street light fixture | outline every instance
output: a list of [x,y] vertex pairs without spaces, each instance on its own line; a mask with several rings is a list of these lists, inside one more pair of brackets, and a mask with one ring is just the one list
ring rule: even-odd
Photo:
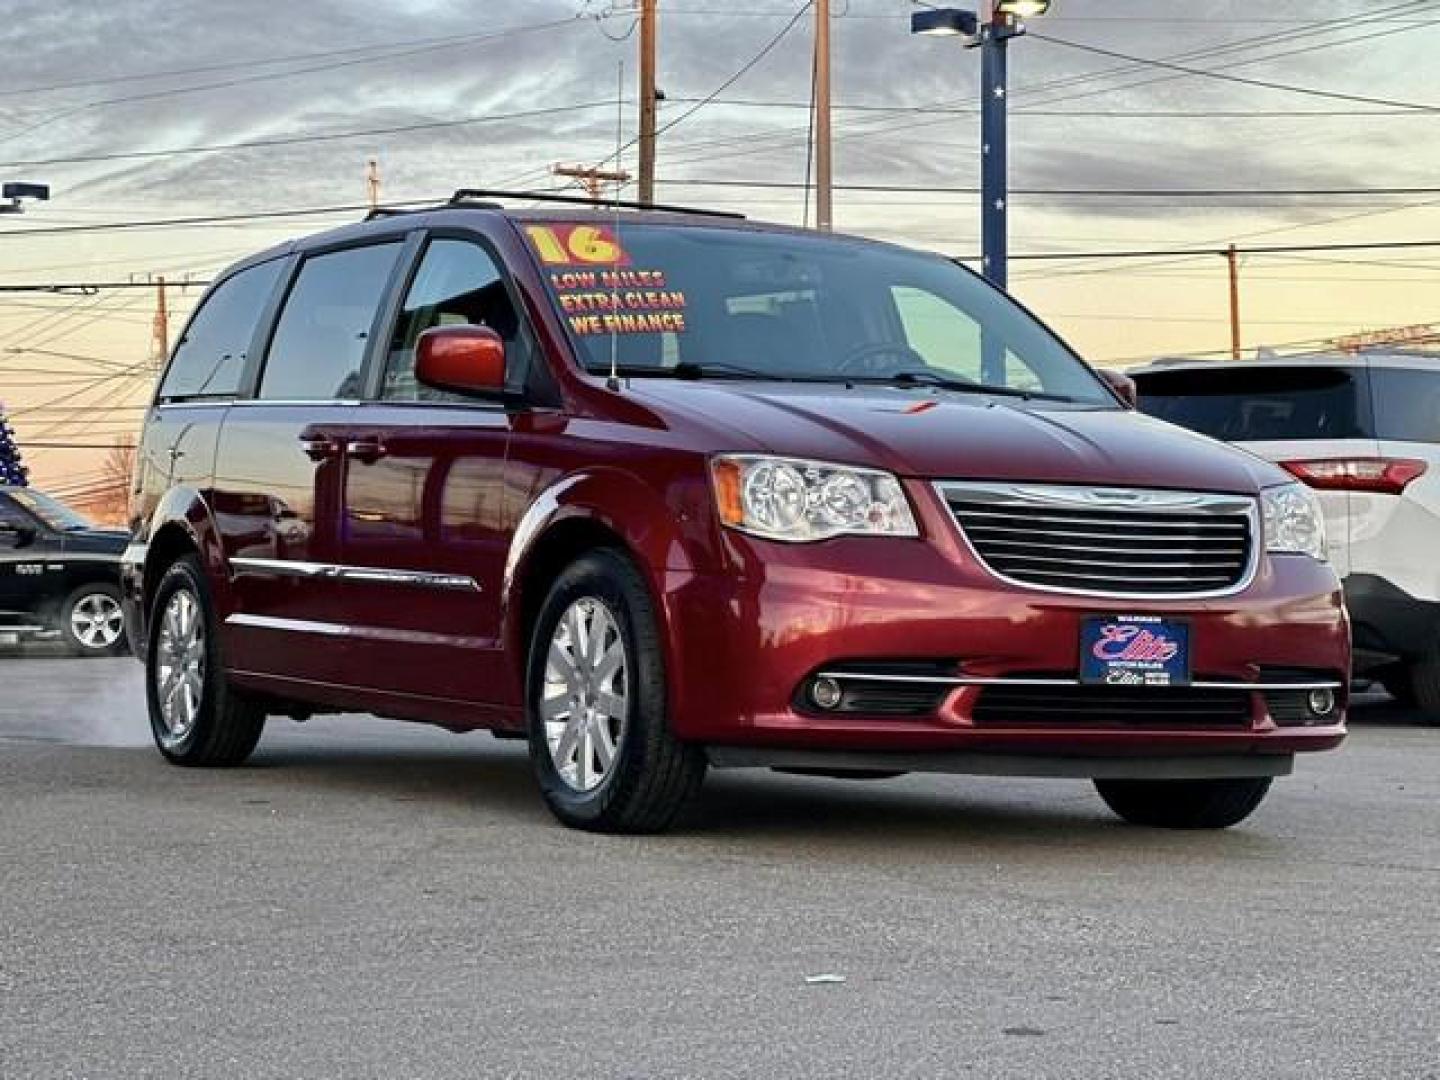
[[996,7],[997,12],[1018,19],[1034,18],[1045,15],[1051,6],[1051,0],[998,0]]
[[979,19],[974,13],[953,9],[928,9],[912,13],[911,24],[912,33],[934,36],[962,36],[969,39],[976,39],[979,35]]
[[9,200],[0,204],[0,213],[23,213],[22,199],[48,200],[50,196],[49,185],[17,182],[10,182],[0,185],[0,199]]
[[915,34],[961,36],[969,47],[979,47],[982,54],[982,91],[981,114],[982,140],[982,223],[983,273],[1000,288],[1007,288],[1007,155],[1007,46],[1010,39],[1025,33],[1024,18],[1046,14],[1052,0],[992,0],[985,19],[967,10],[952,8],[933,8],[912,13],[911,30]]

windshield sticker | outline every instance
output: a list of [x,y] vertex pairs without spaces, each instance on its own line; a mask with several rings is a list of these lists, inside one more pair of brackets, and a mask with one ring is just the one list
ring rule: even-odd
[[629,265],[629,259],[615,233],[605,226],[585,224],[555,224],[551,225],[526,225],[525,231],[541,262],[547,266],[605,266],[619,267]]
[[684,291],[668,289],[663,271],[635,270],[603,270],[599,271],[551,271],[549,277],[559,305],[572,331],[581,335],[684,332],[686,300]]

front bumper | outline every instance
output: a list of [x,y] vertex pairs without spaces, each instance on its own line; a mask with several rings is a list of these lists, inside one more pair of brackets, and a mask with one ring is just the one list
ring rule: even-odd
[[[967,557],[953,534],[918,540],[837,539],[823,544],[789,546],[727,535],[734,574],[669,573],[662,589],[669,627],[672,723],[681,737],[714,746],[718,764],[756,748],[787,751],[941,755],[979,754],[1034,759],[1037,773],[1046,774],[1042,761],[1090,760],[1078,772],[1114,759],[1169,761],[1180,758],[1288,755],[1332,748],[1342,742],[1350,665],[1349,628],[1338,583],[1328,567],[1301,556],[1264,557],[1250,586],[1233,596],[1200,601],[1112,600],[1049,593],[1007,585]],[[1087,615],[1121,614],[1181,616],[1190,622],[1193,679],[1242,688],[1244,715],[1223,724],[1171,722],[1048,721],[1043,717],[1001,723],[977,713],[989,680],[1074,680],[1078,671],[1080,623]],[[913,715],[820,712],[805,707],[801,690],[815,674],[832,670],[863,670],[897,664],[937,669],[965,682],[946,686],[932,709]],[[1320,722],[1299,726],[1273,708],[1259,684],[1272,681],[1335,686],[1336,708]],[[1251,775],[1264,775],[1273,763],[1255,761]]]

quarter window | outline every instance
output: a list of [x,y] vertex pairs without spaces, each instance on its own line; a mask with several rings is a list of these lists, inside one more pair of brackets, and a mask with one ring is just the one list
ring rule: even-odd
[[1386,440],[1431,443],[1440,443],[1440,371],[1376,367],[1371,369],[1371,378],[1377,438]]
[[232,396],[238,391],[247,356],[260,314],[273,291],[284,263],[284,259],[276,259],[243,270],[226,279],[212,291],[191,320],[175,351],[161,388],[160,397],[165,399]]
[[389,243],[343,250],[306,259],[289,294],[269,349],[259,396],[268,400],[325,400],[358,398],[361,393],[361,371],[375,315],[400,246]]
[[523,323],[513,304],[497,265],[485,250],[472,242],[453,239],[437,239],[429,244],[407,294],[389,346],[382,396],[390,400],[469,400],[461,396],[421,386],[414,376],[416,343],[422,333],[430,328],[453,325],[482,325],[493,329],[505,342],[512,364],[522,363],[529,352]]

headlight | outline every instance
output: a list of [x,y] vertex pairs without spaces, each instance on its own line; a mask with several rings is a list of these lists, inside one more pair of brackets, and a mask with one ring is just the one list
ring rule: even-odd
[[916,537],[919,532],[903,489],[895,477],[885,472],[810,461],[763,456],[725,455],[712,459],[711,472],[719,516],[724,525],[764,538],[794,542],[816,541],[846,534]]
[[1305,554],[1322,561],[1326,560],[1326,541],[1323,517],[1318,500],[1306,486],[1296,483],[1264,490],[1262,494],[1266,550],[1271,553],[1294,553]]

